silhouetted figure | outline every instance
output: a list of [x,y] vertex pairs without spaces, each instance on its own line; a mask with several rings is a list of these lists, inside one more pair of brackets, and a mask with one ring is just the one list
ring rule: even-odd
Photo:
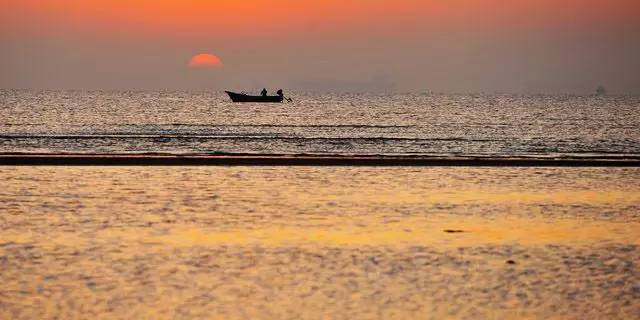
[[268,93],[266,89],[267,88],[263,88],[262,92],[261,90],[261,95],[264,97],[266,97]]
[[292,99],[284,97],[284,94],[282,89],[280,89],[277,91],[277,95],[284,100],[289,101],[287,102],[292,102]]

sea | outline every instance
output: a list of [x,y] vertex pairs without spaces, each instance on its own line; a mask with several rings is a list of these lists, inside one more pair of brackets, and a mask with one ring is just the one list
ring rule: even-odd
[[292,92],[287,94],[294,102],[279,104],[235,104],[222,92],[123,91],[52,91],[0,90],[0,153],[60,153],[143,154],[147,153],[190,154],[384,155],[409,155],[451,157],[613,158],[636,158],[640,156],[640,96],[461,94],[330,94]]
[[[640,168],[632,166],[482,166],[471,163],[465,166],[121,166],[0,165],[0,319],[554,319],[637,319],[640,314]],[[293,102],[280,104],[232,104],[224,94],[215,92],[105,91],[43,91],[1,90],[0,95],[0,155],[33,154],[136,154],[136,158],[159,154],[339,155],[562,159],[634,159],[640,158],[640,96],[415,94],[323,94],[290,92]]]

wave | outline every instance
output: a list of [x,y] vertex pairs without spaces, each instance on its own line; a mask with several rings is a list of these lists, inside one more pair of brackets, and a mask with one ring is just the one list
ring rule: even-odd
[[[100,124],[102,125],[111,126],[134,127],[195,127],[218,128],[410,128],[417,127],[414,125],[399,125],[355,124],[336,124],[332,125],[328,124],[303,125],[293,124],[203,124],[181,123],[160,123],[158,124]],[[9,126],[30,126],[47,125],[44,123],[3,123],[0,125]],[[86,125],[67,125],[67,127],[83,127]]]
[[199,124],[177,123],[173,123],[169,124],[158,124],[153,126],[177,126],[200,127],[218,127],[223,128],[227,127],[232,128],[302,128],[411,128],[417,126],[411,125],[379,125],[357,124],[343,124],[327,125],[323,124],[311,125],[300,125],[290,124],[292,125],[282,124],[277,125],[275,124],[228,124],[224,125],[214,124]]
[[109,134],[75,135],[33,135],[0,135],[0,139],[48,139],[71,140],[88,140],[111,139],[188,139],[211,140],[233,139],[236,140],[327,140],[358,141],[412,141],[416,142],[443,141],[478,142],[496,142],[507,141],[507,139],[473,139],[457,137],[433,138],[401,137],[336,137],[314,136],[310,137],[298,136],[258,135],[199,135],[195,134],[191,135],[185,134],[176,135],[166,134],[159,135],[147,134]]

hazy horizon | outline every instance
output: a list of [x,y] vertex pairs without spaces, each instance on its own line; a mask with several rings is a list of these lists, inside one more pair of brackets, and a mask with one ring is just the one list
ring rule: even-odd
[[[393,2],[378,0],[308,1],[303,4],[290,0],[203,1],[141,0],[132,4],[121,0],[99,0],[88,3],[66,0],[27,0],[19,2],[0,1],[0,88],[38,89],[175,90],[251,90],[261,87],[308,91],[371,92],[514,93],[592,93],[601,84],[611,93],[640,94],[640,3],[629,0],[598,1],[570,0],[559,3],[549,0],[518,0],[507,3],[495,0],[454,0],[449,2],[406,0]],[[189,60],[198,53],[209,53],[221,58],[222,65],[212,68],[189,67]]]

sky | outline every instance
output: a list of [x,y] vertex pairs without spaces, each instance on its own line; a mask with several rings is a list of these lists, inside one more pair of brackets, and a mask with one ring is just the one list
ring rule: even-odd
[[[640,94],[640,0],[240,0],[0,0],[0,88],[79,89],[255,90],[263,87],[318,91],[372,91],[544,93],[590,93],[601,84],[614,93]],[[193,58],[200,54],[212,54],[221,61],[209,65],[193,64]]]

